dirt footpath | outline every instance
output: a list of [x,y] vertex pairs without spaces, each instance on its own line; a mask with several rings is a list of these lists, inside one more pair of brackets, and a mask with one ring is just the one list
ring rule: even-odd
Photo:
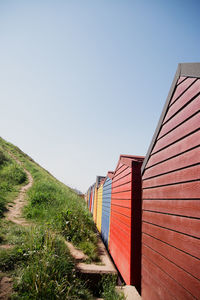
[[[30,173],[25,169],[23,170],[27,173],[28,180],[28,184],[27,184],[21,188],[19,194],[12,204],[11,202],[7,207],[8,211],[5,215],[6,220],[8,220],[19,225],[26,226],[30,225],[29,224],[22,216],[21,218],[22,210],[22,209],[26,203],[25,198],[27,190],[33,185],[33,179]],[[5,276],[1,278],[0,283],[0,300],[6,300],[10,299],[10,296],[12,292],[12,279],[8,277]],[[11,153],[9,151],[9,155],[19,164],[23,166],[21,162]],[[9,245],[0,245],[0,248],[7,249],[11,248],[13,246]]]
[[18,196],[14,201],[13,206],[6,207],[8,208],[8,212],[5,214],[5,218],[10,221],[19,225],[25,226],[29,225],[25,219],[21,217],[21,213],[22,209],[26,203],[25,198],[27,190],[31,187],[33,183],[33,179],[31,175],[28,171],[24,169],[25,173],[26,172],[28,179],[28,184],[24,186],[21,188]]

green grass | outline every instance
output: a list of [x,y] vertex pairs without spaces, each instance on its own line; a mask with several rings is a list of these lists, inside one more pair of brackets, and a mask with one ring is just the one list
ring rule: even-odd
[[[26,174],[21,166],[15,163],[12,158],[8,155],[8,151],[14,154],[16,158],[22,162],[24,167],[33,175],[34,183],[27,193],[27,205],[24,209],[23,214],[28,219],[35,225],[29,228],[24,228],[0,218],[0,243],[14,245],[14,248],[7,250],[0,249],[0,267],[1,271],[6,272],[14,277],[14,292],[12,299],[93,299],[91,291],[87,288],[87,282],[83,281],[75,270],[74,262],[63,240],[71,241],[74,245],[82,250],[89,257],[88,262],[93,261],[98,261],[97,236],[95,226],[91,216],[86,206],[85,201],[72,190],[57,180],[47,171],[42,168],[18,148],[11,144],[0,138],[0,217],[2,217],[6,204],[15,198],[21,186],[27,182]],[[123,299],[114,292],[116,278],[109,276],[102,279],[101,285],[101,293],[105,299]]]
[[8,250],[0,249],[0,269],[4,272],[11,272],[15,278],[14,283],[14,293],[11,299],[92,299],[91,293],[87,288],[84,282],[76,276],[75,266],[68,249],[65,244],[62,236],[54,233],[49,229],[44,226],[36,226],[29,228],[24,228],[7,224],[7,229],[4,229],[4,234],[8,234],[10,231],[19,237],[15,241],[15,247]]
[[[95,226],[91,216],[86,207],[85,201],[72,190],[57,180],[48,172],[42,168],[18,148],[0,138],[0,145],[4,151],[7,149],[11,152],[22,162],[25,167],[32,175],[34,179],[34,184],[27,194],[28,205],[24,208],[24,216],[28,219],[30,219],[40,224],[46,224],[61,234],[69,241],[74,242],[72,243],[83,251],[87,248],[86,253],[92,261],[98,260],[97,241],[97,237],[95,231]],[[7,180],[6,182],[11,182]]]
[[124,300],[125,298],[123,294],[121,293],[116,292],[115,288],[116,286],[117,276],[115,275],[103,275],[100,283],[102,287],[102,290],[101,295],[103,299],[110,300]]

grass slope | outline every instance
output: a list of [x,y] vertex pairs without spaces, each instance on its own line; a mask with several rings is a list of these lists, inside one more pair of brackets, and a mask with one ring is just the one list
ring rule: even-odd
[[[14,299],[93,299],[92,293],[87,287],[87,283],[82,280],[76,272],[74,262],[63,240],[71,240],[73,244],[84,251],[88,256],[90,261],[98,261],[97,242],[97,238],[93,221],[86,207],[84,200],[68,187],[57,180],[48,172],[42,168],[18,148],[11,144],[0,138],[0,243],[14,245],[13,249],[5,250],[0,250],[0,270],[9,274],[14,277],[14,288],[15,292],[12,297]],[[31,173],[34,179],[34,183],[27,193],[27,205],[24,210],[24,216],[36,225],[27,228],[19,226],[6,221],[3,217],[7,203],[13,200],[16,196],[21,185],[25,184],[27,180],[25,171],[9,156],[9,152],[13,153],[17,159],[21,161],[26,169]],[[102,289],[101,293],[105,299],[121,299],[114,291],[114,283],[115,279],[108,277],[102,279],[101,285]]]

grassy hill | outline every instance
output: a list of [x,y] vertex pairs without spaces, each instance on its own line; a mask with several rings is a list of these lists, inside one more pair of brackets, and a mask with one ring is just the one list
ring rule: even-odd
[[[18,148],[0,137],[0,245],[9,245],[9,249],[0,249],[0,263],[1,277],[6,274],[14,279],[14,292],[12,299],[93,299],[92,293],[87,286],[87,282],[84,282],[77,273],[75,268],[75,264],[64,241],[66,240],[71,241],[74,245],[88,255],[89,261],[98,261],[97,240],[97,236],[94,223],[91,216],[86,207],[84,200],[71,189],[56,179],[48,172],[42,168]],[[33,186],[28,191],[26,196],[27,200],[27,205],[23,211],[23,215],[30,222],[30,226],[23,227],[7,221],[3,216],[6,210],[6,206],[13,201],[19,192],[20,187],[26,183],[28,179],[23,167],[30,172],[34,180]],[[100,286],[103,286],[102,295],[107,299],[118,299],[118,296],[113,292],[115,283],[112,278],[103,278]],[[22,167],[11,157],[10,153],[14,154],[17,159],[23,163]]]

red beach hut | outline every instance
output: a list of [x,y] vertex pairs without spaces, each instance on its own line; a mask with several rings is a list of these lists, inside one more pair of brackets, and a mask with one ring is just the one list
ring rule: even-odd
[[161,117],[142,167],[142,178],[143,202],[142,207],[143,211],[142,216],[142,299],[147,300],[168,299],[200,299],[200,146],[200,63],[190,63],[188,64],[179,64],[177,71],[168,96]]

